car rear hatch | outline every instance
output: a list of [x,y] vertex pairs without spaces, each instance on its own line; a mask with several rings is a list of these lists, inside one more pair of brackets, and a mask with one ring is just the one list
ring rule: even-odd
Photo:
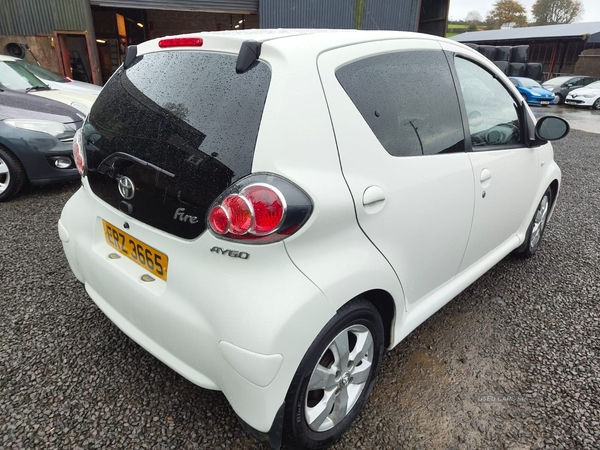
[[112,206],[149,225],[182,238],[195,239],[207,228],[205,218],[208,207],[222,191],[239,179],[251,173],[256,140],[272,72],[267,64],[258,61],[245,73],[236,73],[237,54],[202,51],[175,50],[150,53],[139,56],[125,69],[121,67],[107,83],[94,105],[83,129],[83,140],[87,158],[89,185],[94,194]]

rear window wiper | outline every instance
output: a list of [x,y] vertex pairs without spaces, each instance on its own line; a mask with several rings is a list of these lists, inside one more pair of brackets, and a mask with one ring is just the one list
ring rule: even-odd
[[130,161],[146,167],[148,167],[156,171],[170,177],[175,177],[175,174],[172,173],[153,164],[131,155],[120,152],[116,152],[105,158],[99,165],[97,171],[101,174],[105,174],[112,178],[115,178],[116,172],[115,163],[120,160]]

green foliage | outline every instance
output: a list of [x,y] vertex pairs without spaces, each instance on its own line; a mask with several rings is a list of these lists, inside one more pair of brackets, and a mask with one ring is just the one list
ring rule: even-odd
[[494,8],[488,14],[486,20],[487,24],[490,29],[498,29],[502,27],[502,25],[510,23],[515,23],[517,28],[527,26],[526,10],[518,1],[512,0],[497,0],[494,5]]
[[574,22],[583,12],[583,8],[581,2],[578,0],[537,0],[532,9],[532,14],[535,20],[536,25],[564,24]]

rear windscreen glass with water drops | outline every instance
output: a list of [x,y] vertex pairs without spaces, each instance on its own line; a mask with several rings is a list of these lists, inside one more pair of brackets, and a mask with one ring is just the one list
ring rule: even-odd
[[[204,231],[206,210],[217,196],[232,183],[251,173],[254,150],[271,75],[270,67],[261,61],[242,74],[235,73],[237,55],[197,51],[169,51],[146,54],[137,58],[126,70],[120,68],[103,89],[92,109],[84,128],[83,136],[88,162],[88,177],[93,192],[103,200],[141,221],[178,236],[190,239],[198,236]],[[119,189],[119,180],[125,176],[134,184],[133,197],[127,199]]]

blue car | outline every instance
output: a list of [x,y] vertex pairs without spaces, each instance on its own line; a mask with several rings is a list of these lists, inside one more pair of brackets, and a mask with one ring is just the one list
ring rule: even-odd
[[555,97],[554,93],[542,87],[539,83],[532,79],[521,77],[508,77],[519,91],[527,103],[531,105],[541,105],[546,106],[555,102]]

